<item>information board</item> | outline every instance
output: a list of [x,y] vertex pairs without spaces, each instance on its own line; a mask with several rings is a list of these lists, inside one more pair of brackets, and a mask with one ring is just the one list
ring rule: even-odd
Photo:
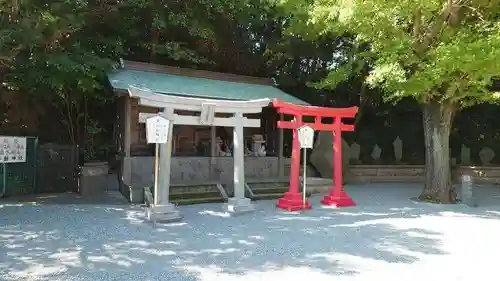
[[301,127],[298,130],[299,140],[301,148],[313,148],[314,136],[314,129],[306,125]]
[[26,137],[0,136],[0,163],[22,163],[26,161]]
[[157,115],[158,116],[151,117],[146,120],[146,135],[148,143],[159,143],[157,144],[167,143],[169,128],[170,124],[170,120],[167,119],[161,116]]

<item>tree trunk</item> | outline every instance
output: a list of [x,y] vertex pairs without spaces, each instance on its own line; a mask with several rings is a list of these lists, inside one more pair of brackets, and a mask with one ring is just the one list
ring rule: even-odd
[[425,187],[418,199],[440,203],[455,203],[456,199],[456,193],[452,186],[449,140],[455,107],[450,103],[442,103],[432,102],[424,105],[423,114],[423,119],[425,143]]

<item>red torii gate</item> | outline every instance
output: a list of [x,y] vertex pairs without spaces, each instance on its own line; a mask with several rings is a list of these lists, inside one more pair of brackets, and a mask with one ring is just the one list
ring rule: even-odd
[[[300,146],[297,129],[305,125],[309,126],[316,131],[330,131],[334,134],[333,153],[334,184],[330,190],[329,195],[326,195],[321,202],[323,205],[341,207],[355,206],[354,202],[348,194],[343,190],[342,167],[342,154],[341,150],[342,144],[342,140],[341,135],[342,131],[354,131],[354,125],[350,125],[342,123],[342,118],[354,118],[358,111],[358,107],[340,108],[332,108],[312,106],[297,105],[292,103],[283,102],[275,99],[272,106],[280,113],[284,115],[292,115],[294,118],[290,121],[278,121],[278,128],[287,129],[293,129],[293,134],[290,178],[290,184],[289,191],[285,193],[283,197],[276,202],[278,208],[290,211],[294,211],[312,208],[308,200],[303,205],[303,197],[299,189],[300,165]],[[303,116],[313,116],[315,121],[314,123],[303,122]],[[322,123],[322,118],[329,117],[334,119],[333,124],[326,124]]]

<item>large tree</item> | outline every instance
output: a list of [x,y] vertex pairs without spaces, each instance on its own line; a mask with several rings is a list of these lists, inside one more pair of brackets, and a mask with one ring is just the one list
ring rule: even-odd
[[348,78],[360,69],[359,63],[369,63],[371,67],[370,75],[366,79],[366,84],[383,89],[386,100],[395,101],[408,97],[416,99],[422,105],[426,150],[426,175],[425,188],[420,196],[421,200],[430,200],[446,203],[454,202],[455,196],[452,186],[449,159],[449,138],[454,114],[462,108],[476,104],[495,101],[498,97],[491,89],[492,80],[500,74],[500,1],[496,0],[301,0],[282,0],[281,2],[294,12],[295,28],[291,31],[307,36],[316,36],[330,33],[349,34],[360,48],[358,53],[352,56],[350,63],[334,68],[331,74],[323,81],[323,86],[327,85],[332,86]]

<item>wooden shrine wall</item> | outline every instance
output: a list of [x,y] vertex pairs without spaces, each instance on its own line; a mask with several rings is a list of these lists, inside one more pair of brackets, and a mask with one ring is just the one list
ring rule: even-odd
[[[210,156],[211,140],[211,128],[208,126],[184,126],[180,125],[174,127],[174,137],[173,152],[174,156]],[[139,105],[137,99],[131,99],[131,127],[131,156],[151,156],[155,153],[153,145],[148,145],[146,139],[146,131],[144,123],[139,123],[139,112],[151,113],[155,113],[159,110],[152,108]],[[244,132],[245,144],[250,147],[252,139],[252,135],[259,134],[265,134],[266,131],[271,131],[268,136],[264,135],[265,140],[275,140],[277,137],[277,132],[275,132],[265,126],[266,122],[262,122],[261,128],[244,128]],[[216,131],[216,135],[228,143],[232,143],[232,128],[217,127]],[[249,118],[259,118],[262,114],[252,114]],[[179,114],[193,114],[190,112],[176,112]],[[261,118],[264,120],[271,118]],[[268,114],[267,110],[264,114]]]

